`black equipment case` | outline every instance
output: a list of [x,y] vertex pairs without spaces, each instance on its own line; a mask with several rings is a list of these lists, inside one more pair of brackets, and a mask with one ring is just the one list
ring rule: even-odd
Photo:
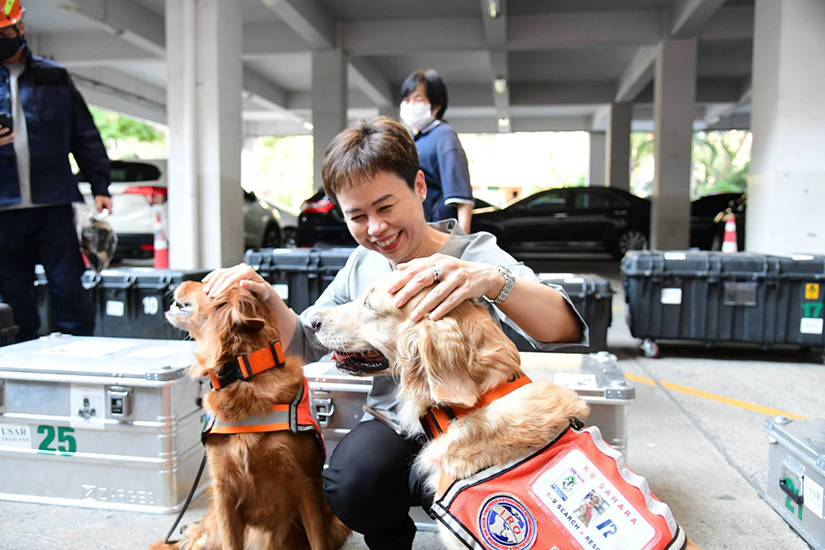
[[633,337],[645,339],[643,349],[648,356],[655,356],[658,350],[653,340],[695,341],[711,345],[723,343],[739,343],[756,345],[765,348],[776,346],[792,346],[802,349],[822,349],[825,345],[823,314],[825,271],[825,257],[808,255],[790,256],[776,256],[752,253],[634,251],[627,254],[621,264],[622,281],[628,307],[628,324]]
[[[561,286],[567,293],[572,303],[589,327],[590,342],[588,346],[572,346],[554,350],[559,352],[582,353],[591,353],[607,350],[607,331],[612,322],[612,299],[614,293],[608,280],[593,274],[549,273],[540,273],[539,277],[542,281]],[[503,330],[517,346],[520,351],[537,351],[523,337],[508,326],[502,325]]]
[[[166,339],[182,339],[187,335],[166,322],[164,314],[170,307],[174,290],[183,282],[189,280],[199,281],[210,271],[204,270],[176,270],[135,267],[104,270],[98,273],[88,269],[83,275],[82,284],[93,300],[95,311],[95,336]],[[48,282],[41,266],[37,266],[35,286],[41,323],[38,335],[44,335],[54,331],[53,314],[48,288]]]
[[14,343],[15,337],[19,331],[19,327],[15,323],[12,309],[8,304],[0,303],[0,347]]
[[245,255],[245,263],[254,268],[265,280],[271,284],[292,310],[299,314],[305,309],[314,303],[346,263],[354,248],[301,248],[297,249],[266,249],[248,250]]

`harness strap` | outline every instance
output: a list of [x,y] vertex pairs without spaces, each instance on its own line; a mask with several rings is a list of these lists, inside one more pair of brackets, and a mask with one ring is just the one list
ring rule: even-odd
[[275,367],[281,368],[285,366],[285,356],[279,340],[273,340],[268,346],[249,353],[243,353],[236,356],[234,360],[224,364],[220,372],[216,374],[210,371],[209,375],[213,389],[218,390],[231,384],[238,380],[247,380],[255,375]]
[[496,400],[533,381],[528,376],[521,372],[514,375],[509,379],[482,395],[472,407],[454,407],[446,406],[431,408],[419,419],[428,440],[432,440],[446,432],[452,422],[492,403]]

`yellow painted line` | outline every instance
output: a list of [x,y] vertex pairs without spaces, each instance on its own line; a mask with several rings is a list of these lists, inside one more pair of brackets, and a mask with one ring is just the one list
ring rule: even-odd
[[[809,419],[809,417],[799,415],[785,411],[727,397],[696,389],[664,381],[658,382],[664,387],[671,390],[707,399],[729,405],[771,416],[783,416],[794,419]],[[652,378],[629,374],[624,375],[631,381],[649,385],[656,385],[656,381]]]
[[656,384],[655,380],[651,378],[630,374],[625,373],[626,378],[632,381],[649,385],[655,386]]

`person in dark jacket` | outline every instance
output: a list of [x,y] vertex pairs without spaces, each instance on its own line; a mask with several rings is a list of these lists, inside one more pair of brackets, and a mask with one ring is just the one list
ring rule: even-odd
[[55,331],[78,335],[92,335],[94,327],[93,303],[80,283],[84,267],[77,239],[72,202],[83,201],[67,157],[71,153],[90,183],[98,211],[113,209],[108,189],[110,181],[110,162],[99,134],[83,98],[75,87],[66,69],[49,60],[32,54],[24,38],[23,9],[18,0],[0,3],[0,297],[12,307],[19,328],[18,341],[35,338],[40,322],[34,290],[35,264],[43,264],[48,279],[51,302],[55,312]]

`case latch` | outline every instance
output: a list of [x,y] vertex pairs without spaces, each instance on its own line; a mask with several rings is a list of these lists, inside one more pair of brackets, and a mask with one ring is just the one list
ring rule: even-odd
[[121,420],[127,419],[131,414],[131,401],[133,389],[119,386],[112,386],[107,391],[107,400],[109,417]]
[[330,426],[332,422],[332,418],[334,414],[335,410],[333,399],[331,397],[319,398],[317,397],[312,399],[315,407],[318,419],[318,422],[321,428],[325,428]]

